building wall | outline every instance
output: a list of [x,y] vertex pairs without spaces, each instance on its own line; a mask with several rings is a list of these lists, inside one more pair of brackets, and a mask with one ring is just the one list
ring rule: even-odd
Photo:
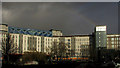
[[2,50],[3,43],[6,44],[7,34],[7,32],[0,32],[0,50]]
[[[45,52],[46,54],[50,54],[51,51],[50,48],[53,44],[53,42],[57,42],[58,43],[62,42],[66,44],[64,45],[67,45],[68,50],[67,51],[66,56],[77,57],[89,57],[91,55],[90,52],[93,54],[94,54],[93,57],[95,57],[96,53],[96,48],[103,47],[107,47],[107,49],[117,49],[117,51],[120,47],[120,35],[107,35],[106,37],[106,26],[96,26],[94,34],[94,36],[86,35],[79,35],[73,36],[75,35],[69,36],[62,36],[62,32],[58,30],[52,30],[52,36],[49,37],[49,36],[40,36],[35,33],[34,32],[35,31],[31,30],[34,34],[23,34],[6,32],[8,31],[7,28],[8,30],[7,26],[8,27],[7,25],[3,25],[2,28],[4,29],[0,29],[1,33],[0,31],[0,41],[6,41],[7,35],[7,33],[9,33],[12,41],[14,42],[14,45],[13,46],[18,48],[17,51],[17,53],[23,54],[25,52],[36,51],[41,52]],[[23,28],[22,30],[24,31]],[[49,35],[49,33],[47,34]]]
[[111,49],[120,50],[120,35],[114,35],[116,34],[112,35],[107,35],[107,49]]
[[107,38],[106,33],[106,26],[96,26],[95,31],[95,41],[96,43],[95,44],[97,48],[102,47],[106,47]]
[[4,45],[7,38],[8,25],[4,24],[0,24],[0,50],[2,50],[3,43],[4,41]]
[[64,42],[67,47],[67,49],[66,56],[77,57],[89,57],[90,55],[89,51],[90,53],[89,49],[90,51],[90,37],[92,36],[86,35],[85,36],[81,35],[79,36],[67,36],[53,37],[54,38],[58,38],[59,42]]
[[95,54],[95,59],[96,61],[100,61],[101,59],[101,57],[105,56],[104,52],[105,54],[104,50],[106,50],[107,46],[107,40],[106,29],[107,31],[106,26],[96,26],[95,29],[94,33],[95,31],[95,48],[94,52],[95,50],[94,54],[95,52],[94,56]]
[[0,35],[1,36],[0,39],[0,50],[2,47],[6,47],[6,43],[8,35],[9,35],[10,39],[9,43],[12,45],[10,47],[12,48],[8,51],[10,51],[10,53],[19,53],[19,49],[20,51],[19,46],[19,34],[11,34],[13,33],[8,34],[7,32],[1,32]]
[[72,41],[71,37],[64,37],[64,43],[66,44],[67,48],[66,56],[71,56],[71,39]]
[[10,33],[10,37],[11,47],[13,51],[13,53],[19,53],[19,34],[16,34]]
[[44,52],[48,54],[50,54],[51,50],[52,42],[53,42],[53,38],[51,37],[44,37]]
[[8,25],[4,24],[0,24],[0,31],[7,32],[8,30]]
[[90,41],[89,43],[90,39],[89,41],[90,37],[88,36],[81,36],[83,37],[79,36],[78,37],[74,37],[75,39],[75,56],[80,57],[89,57],[90,53],[89,55],[89,51]]
[[22,50],[23,52],[21,53],[33,51],[42,52],[41,48],[42,46],[42,42],[41,44],[42,40],[41,41],[42,37],[41,36],[27,35],[23,35],[23,41]]
[[52,32],[52,36],[62,36],[62,32],[59,30],[51,30]]
[[85,56],[89,56],[89,50],[88,52],[89,48],[88,50],[90,44],[89,40],[89,36],[73,36],[67,37],[63,36],[53,37],[48,37],[38,36],[30,35],[20,34],[16,34],[10,33],[10,35],[15,44],[16,45],[13,45],[18,47],[18,52],[16,53],[24,54],[24,52],[36,51],[41,52],[45,52],[46,54],[50,54],[51,51],[50,48],[52,46],[53,42],[58,42],[58,43],[62,42],[66,44],[64,45],[66,45],[68,49],[66,53],[66,56],[71,56],[78,57],[76,56],[80,57],[78,56],[82,57]]

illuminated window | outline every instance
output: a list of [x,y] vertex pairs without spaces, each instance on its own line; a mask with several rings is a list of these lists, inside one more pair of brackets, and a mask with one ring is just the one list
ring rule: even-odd
[[111,38],[111,40],[114,40],[114,38]]
[[107,39],[108,41],[108,38]]
[[113,42],[110,43],[114,44],[114,40]]
[[119,38],[116,39],[119,40]]
[[112,48],[114,48],[114,45],[112,45]]

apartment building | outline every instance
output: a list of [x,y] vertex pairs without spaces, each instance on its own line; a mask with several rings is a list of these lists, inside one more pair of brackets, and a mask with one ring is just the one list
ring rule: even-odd
[[[30,52],[32,51],[43,52],[49,55],[51,52],[51,47],[53,44],[53,42],[57,42],[59,44],[61,42],[65,43],[66,47],[67,45],[67,50],[65,56],[73,57],[84,58],[89,58],[93,53],[95,56],[96,52],[96,49],[101,48],[113,49],[117,49],[118,51],[120,44],[120,35],[107,35],[106,30],[106,26],[97,26],[96,25],[95,30],[93,35],[75,35],[67,36],[63,36],[62,31],[57,30],[53,30],[53,29],[48,31],[44,31],[32,29],[21,28],[13,27],[9,27],[9,26],[5,24],[1,24],[0,27],[3,27],[1,28],[0,29],[0,40],[2,44],[2,41],[6,41],[6,39],[8,36],[9,33],[11,40],[13,43],[13,45],[11,45],[17,49],[16,53],[20,54],[24,54],[24,52]],[[92,57],[94,57],[93,55]]]
[[107,49],[111,49],[120,50],[120,35],[118,34],[110,34],[108,35],[107,36]]
[[80,35],[78,36],[74,36],[75,40],[75,56],[83,58],[81,57],[89,57],[90,55],[89,51],[90,53],[90,36],[88,35]]
[[[89,52],[90,48],[90,44],[91,46],[90,39],[91,35],[73,35],[71,36],[59,36],[60,42],[64,42],[67,46],[67,49],[66,56],[77,57],[81,58],[85,57],[89,57],[90,55],[90,50]],[[56,39],[58,37],[57,35]]]
[[7,24],[4,24],[0,25],[0,50],[3,50],[1,49],[2,45],[1,46],[2,43],[7,44],[3,41],[6,41],[8,29],[8,25]]

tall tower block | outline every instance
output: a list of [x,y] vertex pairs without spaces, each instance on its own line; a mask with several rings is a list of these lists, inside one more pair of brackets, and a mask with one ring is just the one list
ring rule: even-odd
[[107,37],[106,32],[107,34],[106,29],[107,31],[106,26],[96,26],[95,29],[95,42],[96,48],[106,48],[107,46],[106,47],[107,43]]

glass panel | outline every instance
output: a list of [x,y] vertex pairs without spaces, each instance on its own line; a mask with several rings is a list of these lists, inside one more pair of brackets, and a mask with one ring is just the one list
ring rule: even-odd
[[114,38],[111,38],[111,40],[114,40]]

